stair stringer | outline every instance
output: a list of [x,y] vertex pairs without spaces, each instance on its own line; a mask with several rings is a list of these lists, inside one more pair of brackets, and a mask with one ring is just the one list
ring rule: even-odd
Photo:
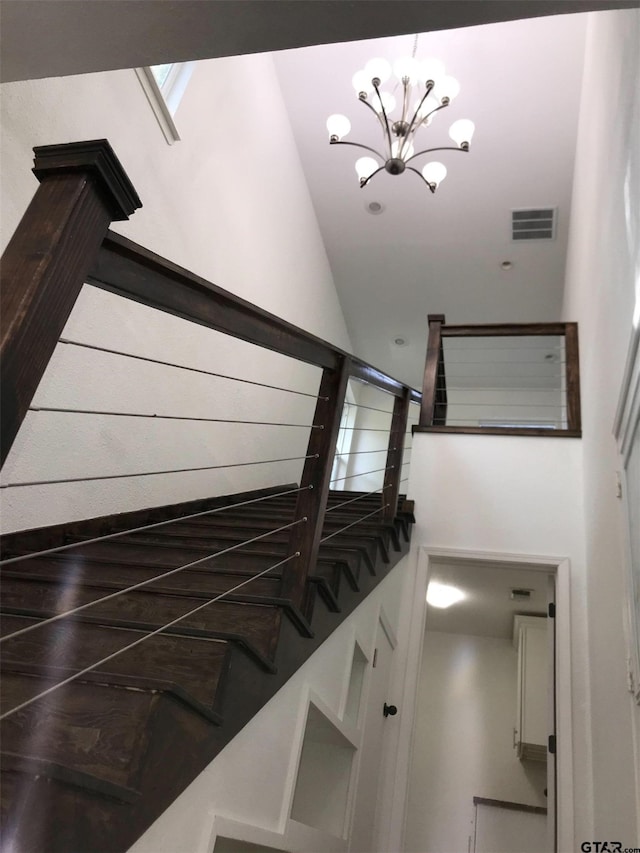
[[332,632],[274,695],[131,847],[128,853],[213,853],[217,834],[227,838],[228,822],[233,822],[238,834],[229,836],[284,850],[346,850],[346,840],[289,821],[298,756],[304,731],[304,720],[309,693],[315,694],[338,718],[343,710],[354,645],[356,641],[372,661],[376,625],[382,608],[394,628],[398,628],[398,604],[411,577],[409,556],[405,555],[385,577]]

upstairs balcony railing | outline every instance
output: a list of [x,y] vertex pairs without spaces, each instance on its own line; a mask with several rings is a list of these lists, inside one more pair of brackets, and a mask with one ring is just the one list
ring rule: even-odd
[[[96,538],[120,536],[114,514],[232,494],[252,497],[262,489],[272,497],[277,483],[287,495],[297,495],[293,522],[256,538],[288,537],[288,547],[277,563],[283,574],[282,596],[303,608],[307,578],[321,546],[329,489],[344,489],[346,503],[355,504],[361,493],[381,495],[377,510],[363,509],[361,522],[392,524],[408,470],[410,425],[417,420],[421,394],[355,357],[216,286],[108,230],[111,220],[127,219],[141,203],[106,140],[35,148],[35,173],[41,184],[2,259],[2,493],[8,530],[41,527],[40,510],[46,507],[50,534],[38,542],[45,551],[63,551],[73,539],[73,521],[94,517]],[[133,525],[137,530],[163,525],[165,516],[148,514]],[[331,537],[343,531],[331,525]]]
[[559,323],[447,326],[444,315],[429,315],[429,332],[420,417],[416,431],[475,434],[581,437],[578,331],[576,323]]

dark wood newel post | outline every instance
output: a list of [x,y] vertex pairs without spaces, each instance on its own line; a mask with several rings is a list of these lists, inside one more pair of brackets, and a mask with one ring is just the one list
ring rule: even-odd
[[581,410],[579,356],[578,341],[578,328],[577,323],[565,323],[565,354],[567,417],[567,430],[581,432]]
[[411,399],[411,392],[410,388],[405,388],[402,396],[395,398],[390,431],[383,491],[382,496],[383,509],[382,516],[383,522],[391,525],[397,512],[398,500],[402,475],[402,461],[405,437],[407,427],[409,410]]
[[302,608],[305,602],[307,576],[316,564],[322,532],[336,445],[350,371],[351,360],[345,356],[336,370],[325,368],[322,375],[314,417],[313,424],[323,425],[323,429],[312,429],[306,454],[310,456],[305,462],[300,485],[306,488],[298,494],[295,515],[296,520],[306,517],[307,521],[298,525],[292,529],[289,545],[289,557],[299,551],[300,556],[283,566],[282,596],[291,600],[297,607]]
[[62,331],[111,222],[127,219],[142,203],[107,140],[90,141],[34,148],[34,173],[41,183],[2,257],[0,285],[1,392],[1,463],[4,463]]
[[437,415],[436,405],[439,388],[439,366],[441,362],[442,350],[442,344],[441,329],[445,322],[445,315],[429,314],[428,319],[428,342],[424,376],[421,407],[419,421],[419,426],[433,426]]

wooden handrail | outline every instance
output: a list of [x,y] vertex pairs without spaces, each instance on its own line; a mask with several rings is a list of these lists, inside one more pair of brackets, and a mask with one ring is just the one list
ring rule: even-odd
[[[439,432],[467,434],[516,435],[533,435],[551,437],[581,437],[581,431],[578,332],[576,323],[494,324],[468,325],[445,325],[445,315],[428,315],[429,333],[423,387],[423,396],[419,424],[413,428],[413,432]],[[561,336],[565,338],[565,386],[567,414],[567,426],[563,429],[547,429],[543,427],[457,426],[446,423],[447,405],[447,392],[443,340],[453,338],[500,337],[522,337],[527,336]]]
[[523,324],[512,324],[449,325],[442,325],[442,337],[489,337],[512,336],[564,336],[567,323],[545,323]]
[[[3,256],[2,333],[2,458],[4,462],[84,282],[181,318],[321,368],[323,372],[313,424],[322,424],[323,430],[312,430],[301,485],[312,487],[299,493],[295,519],[308,519],[294,528],[289,547],[289,560],[283,573],[283,594],[299,606],[304,605],[307,577],[318,553],[339,426],[349,377],[364,381],[396,397],[387,457],[395,460],[385,481],[395,515],[401,474],[400,464],[409,403],[421,401],[420,393],[348,353],[262,309],[117,234],[107,230],[111,220],[127,218],[141,204],[134,189],[106,140],[36,148],[35,172],[42,184]],[[384,517],[388,522],[392,517],[387,506]]]
[[[398,397],[403,395],[407,386],[347,352],[208,281],[116,233],[108,231],[86,280],[93,285],[149,306],[322,368],[336,369],[345,357],[351,358],[350,376],[367,382]],[[419,402],[421,398],[418,390],[410,389],[412,401]]]

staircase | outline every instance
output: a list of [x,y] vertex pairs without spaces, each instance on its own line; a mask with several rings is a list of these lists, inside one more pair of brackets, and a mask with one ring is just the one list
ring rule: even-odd
[[[380,495],[330,491],[318,561],[310,573],[301,610],[281,596],[282,567],[252,578],[287,557],[290,530],[267,534],[293,521],[296,497],[286,485],[251,503],[231,497],[220,512],[221,498],[139,513],[4,536],[3,560],[72,542],[71,548],[7,564],[2,574],[2,636],[194,562],[193,566],[6,641],[2,648],[2,713],[192,611],[197,611],[13,714],[2,721],[2,815],[5,843],[15,853],[97,853],[126,850],[218,753],[408,551],[412,519],[411,504],[401,497],[396,518],[388,525],[366,515],[380,507]],[[93,541],[97,537],[168,517],[176,519],[159,527]],[[215,508],[214,514],[183,517]]]

